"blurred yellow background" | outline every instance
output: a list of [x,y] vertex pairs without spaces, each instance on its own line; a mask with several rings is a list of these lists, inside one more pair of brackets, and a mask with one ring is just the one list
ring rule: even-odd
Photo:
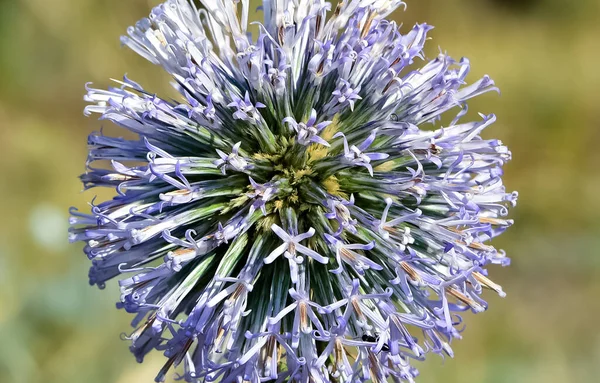
[[[434,58],[439,47],[456,57],[468,56],[473,66],[471,81],[487,73],[495,79],[503,95],[487,94],[470,103],[470,110],[497,114],[499,121],[484,135],[499,137],[512,149],[514,160],[505,168],[507,189],[520,191],[519,206],[511,213],[517,224],[494,243],[513,257],[512,267],[491,269],[491,275],[504,285],[509,297],[501,299],[489,294],[490,310],[478,316],[466,315],[467,330],[463,340],[454,343],[456,358],[444,360],[434,356],[416,366],[421,370],[420,383],[600,382],[600,284],[600,106],[600,0],[408,0],[408,11],[393,14],[407,29],[418,21],[435,25],[427,53]],[[101,88],[109,85],[109,77],[120,78],[125,73],[151,91],[164,92],[168,87],[168,76],[119,44],[119,36],[159,1],[131,0],[0,0],[0,201],[3,217],[0,221],[0,382],[42,382],[133,383],[151,381],[164,358],[156,352],[141,366],[128,353],[128,344],[119,340],[119,332],[128,332],[129,315],[113,308],[119,292],[114,284],[102,292],[87,285],[88,262],[79,245],[67,244],[68,208],[73,205],[83,208],[96,192],[106,199],[111,191],[82,192],[77,175],[84,171],[87,134],[101,127],[100,122],[82,116],[84,83],[91,81]],[[119,132],[107,125],[107,132]]]

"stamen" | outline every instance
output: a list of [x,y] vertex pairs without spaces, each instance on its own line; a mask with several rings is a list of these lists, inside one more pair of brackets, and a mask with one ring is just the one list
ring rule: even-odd
[[478,312],[482,312],[486,310],[486,308],[467,296],[463,293],[458,290],[454,287],[449,287],[447,290],[449,294],[453,296],[462,302],[466,304],[471,307],[474,311]]
[[298,304],[299,309],[300,321],[301,331],[306,332],[309,328],[308,320],[307,309],[306,303],[303,301]]
[[369,11],[369,13],[366,21],[362,29],[361,38],[362,39],[364,39],[370,31],[370,28],[373,21],[376,15],[376,13],[372,12]]
[[506,295],[503,290],[501,286],[495,283],[491,280],[482,274],[478,272],[474,272],[472,275],[481,285],[498,293],[499,295],[504,297]]
[[400,264],[402,268],[409,276],[413,281],[421,282],[422,281],[420,277],[414,268],[410,266],[407,262],[403,261]]

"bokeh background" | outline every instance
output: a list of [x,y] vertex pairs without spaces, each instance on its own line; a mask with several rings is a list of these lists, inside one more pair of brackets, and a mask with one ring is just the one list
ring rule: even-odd
[[[406,11],[394,15],[407,29],[415,23],[425,21],[436,26],[427,52],[434,58],[439,46],[457,58],[468,55],[473,65],[472,80],[489,73],[502,90],[502,95],[486,94],[470,104],[472,111],[497,114],[499,122],[485,134],[501,138],[513,151],[514,160],[505,168],[507,188],[520,191],[519,206],[511,213],[517,224],[494,243],[514,258],[511,268],[491,270],[492,276],[503,284],[509,296],[503,300],[489,293],[490,309],[479,316],[465,315],[468,327],[463,340],[454,343],[456,359],[431,358],[418,366],[423,374],[419,382],[504,383],[600,382],[600,256],[600,45],[600,0],[411,0]],[[167,92],[168,78],[158,69],[119,45],[119,37],[127,27],[148,13],[157,0],[0,0],[0,309],[0,381],[13,383],[46,382],[130,383],[151,382],[163,358],[156,352],[141,366],[128,354],[128,344],[119,340],[119,332],[128,331],[129,315],[114,308],[117,290],[113,284],[104,292],[87,286],[87,260],[78,245],[67,244],[68,208],[72,205],[83,208],[95,193],[108,198],[110,191],[82,192],[77,175],[84,171],[87,133],[100,128],[100,122],[82,117],[84,84],[90,80],[102,88],[125,73],[149,89]]]

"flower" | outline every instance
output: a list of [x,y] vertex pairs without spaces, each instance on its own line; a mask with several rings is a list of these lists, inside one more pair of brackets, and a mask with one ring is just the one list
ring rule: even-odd
[[333,121],[325,121],[320,123],[315,126],[315,122],[317,121],[317,117],[316,110],[312,109],[309,119],[306,123],[299,123],[292,117],[286,117],[283,121],[284,123],[288,123],[296,133],[298,143],[305,146],[313,143],[317,143],[329,147],[329,143],[322,138],[318,136],[318,133],[331,124]]
[[[412,381],[418,373],[412,362],[432,353],[454,355],[449,343],[460,336],[461,311],[481,312],[488,306],[481,296],[485,287],[505,296],[501,287],[490,280],[486,268],[492,264],[509,265],[508,257],[488,243],[513,223],[505,217],[518,195],[504,191],[501,168],[512,156],[499,140],[481,138],[480,132],[495,121],[494,115],[481,115],[480,121],[464,122],[468,99],[496,88],[488,77],[466,86],[469,60],[454,61],[444,53],[415,70],[431,27],[421,23],[404,35],[387,16],[403,3],[398,0],[347,0],[334,7],[322,0],[263,0],[264,20],[255,39],[248,32],[249,0],[201,0],[202,9],[187,0],[168,0],[129,30],[122,43],[169,73],[182,97],[177,101],[165,100],[126,77],[107,90],[88,87],[86,114],[95,113],[136,135],[137,139],[114,138],[93,132],[89,138],[88,171],[81,177],[86,189],[100,186],[116,188],[114,199],[92,204],[89,214],[71,209],[70,241],[84,241],[84,252],[91,259],[90,283],[103,288],[108,280],[118,277],[121,294],[118,307],[134,314],[131,351],[139,361],[156,348],[168,358],[156,381],[162,381],[171,367],[183,365],[181,378],[191,382],[357,382]],[[452,121],[442,123],[441,116],[452,109],[459,111]],[[108,160],[111,166],[95,166],[96,162]]]

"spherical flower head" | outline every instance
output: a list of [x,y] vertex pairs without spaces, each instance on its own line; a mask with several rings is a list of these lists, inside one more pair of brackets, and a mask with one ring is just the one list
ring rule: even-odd
[[[153,349],[163,352],[167,360],[155,379],[161,382],[172,367],[180,366],[180,377],[189,382],[357,382],[412,381],[418,373],[413,363],[431,353],[453,356],[450,343],[462,330],[460,311],[482,312],[488,307],[481,294],[488,288],[503,296],[502,288],[487,277],[488,264],[508,265],[508,258],[488,243],[513,223],[505,217],[518,194],[506,192],[501,180],[503,166],[512,156],[499,140],[481,138],[480,133],[495,121],[494,115],[481,115],[478,121],[464,123],[468,99],[496,88],[488,77],[466,86],[469,60],[456,61],[443,54],[417,68],[430,26],[421,23],[404,35],[387,16],[403,2],[395,0],[348,0],[332,5],[321,0],[263,0],[258,36],[249,35],[249,0],[201,0],[201,9],[188,0],[169,0],[128,30],[123,44],[169,73],[182,97],[175,101],[160,98],[126,77],[108,90],[88,88],[86,114],[95,113],[136,135],[138,139],[112,138],[96,132],[89,136],[88,171],[81,177],[86,189],[101,186],[117,189],[114,199],[92,203],[89,214],[72,209],[70,240],[85,242],[84,253],[91,259],[90,283],[102,288],[109,279],[118,278],[121,295],[117,307],[134,314],[131,351],[140,362]],[[452,114],[447,123],[440,123],[443,113]],[[109,160],[110,166],[96,166],[96,162]]]

